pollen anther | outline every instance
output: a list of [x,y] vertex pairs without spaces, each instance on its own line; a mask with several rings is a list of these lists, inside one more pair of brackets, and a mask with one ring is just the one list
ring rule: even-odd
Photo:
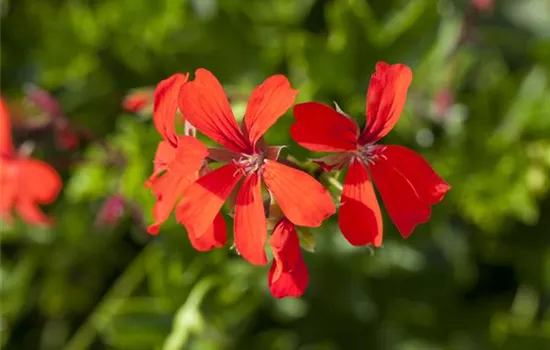
[[238,171],[244,175],[248,175],[254,172],[260,171],[262,166],[264,163],[264,155],[262,154],[256,153],[252,155],[242,154],[242,157],[237,160],[234,160],[238,167]]

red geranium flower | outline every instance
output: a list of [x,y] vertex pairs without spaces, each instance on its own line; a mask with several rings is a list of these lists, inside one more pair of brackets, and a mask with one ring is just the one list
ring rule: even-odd
[[0,97],[0,216],[3,220],[12,221],[12,211],[16,210],[23,220],[30,224],[41,225],[50,225],[53,221],[41,211],[37,204],[49,204],[55,200],[61,188],[62,184],[59,174],[51,166],[41,161],[26,158],[16,153],[12,143],[10,118],[6,103]]
[[[154,172],[146,183],[146,187],[150,187],[157,199],[153,211],[153,216],[156,222],[148,227],[148,232],[154,235],[158,234],[160,226],[166,221],[177,202],[181,197],[183,190],[194,182],[198,176],[199,171],[205,172],[208,170],[203,167],[203,161],[208,154],[207,148],[199,141],[193,137],[177,135],[175,128],[175,119],[177,108],[177,97],[181,87],[187,82],[188,74],[177,73],[157,84],[155,95],[153,118],[156,128],[163,138],[157,149],[154,162]],[[195,248],[200,251],[205,251],[222,246],[226,243],[226,224],[220,213],[201,237],[189,234],[190,241]]]
[[[270,77],[254,90],[249,100],[242,127],[239,127],[234,117],[225,93],[219,81],[206,69],[198,69],[195,73],[195,80],[182,85],[179,97],[179,107],[188,122],[213,140],[226,147],[226,150],[214,149],[210,150],[210,158],[229,163],[203,176],[183,191],[183,197],[176,210],[176,217],[187,229],[189,234],[201,238],[219,213],[223,203],[240,183],[235,203],[234,230],[235,246],[242,256],[251,263],[259,265],[268,264],[264,247],[267,240],[266,220],[262,197],[262,181],[276,200],[285,216],[295,225],[314,227],[320,226],[323,220],[335,212],[334,204],[327,190],[318,182],[306,173],[277,162],[280,147],[269,147],[265,145],[262,135],[293,105],[297,91],[292,89],[286,77],[279,75]],[[288,235],[279,234],[284,241]]]
[[371,79],[367,95],[366,115],[367,119],[366,125],[361,134],[357,125],[351,118],[323,104],[313,102],[296,105],[294,109],[295,123],[291,128],[291,135],[296,142],[311,151],[339,153],[316,160],[326,170],[339,169],[349,164],[348,171],[344,182],[339,215],[339,226],[346,239],[353,245],[373,244],[377,246],[381,246],[383,233],[381,211],[373,187],[370,176],[376,185],[390,217],[404,238],[408,237],[417,225],[425,222],[429,219],[432,205],[441,201],[450,186],[434,172],[428,163],[418,154],[404,147],[395,145],[377,145],[378,141],[386,135],[396,124],[404,107],[408,88],[412,80],[412,71],[403,64],[389,65],[383,62],[379,62]]

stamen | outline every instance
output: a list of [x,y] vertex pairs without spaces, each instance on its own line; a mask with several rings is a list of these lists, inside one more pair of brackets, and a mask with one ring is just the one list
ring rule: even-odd
[[233,160],[237,166],[239,171],[244,175],[248,175],[254,172],[260,171],[262,166],[264,163],[264,155],[262,154],[256,153],[252,155],[245,154],[241,154],[242,158],[241,156],[238,160]]
[[236,170],[233,174],[233,177],[236,177],[239,173],[242,175],[246,175],[244,168],[242,166],[242,159],[236,160],[237,159],[233,159],[232,161],[236,166]]
[[357,156],[363,160],[366,164],[374,164],[375,162],[378,158],[385,159],[386,159],[386,156],[380,151],[383,151],[385,147],[374,144],[367,144],[360,148],[357,152]]

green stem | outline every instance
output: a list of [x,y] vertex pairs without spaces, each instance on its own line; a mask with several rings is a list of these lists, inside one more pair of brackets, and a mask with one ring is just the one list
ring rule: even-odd
[[201,314],[200,309],[203,300],[206,295],[217,282],[216,278],[204,278],[194,286],[187,298],[186,302],[180,307],[175,316],[173,323],[173,328],[169,336],[166,338],[162,350],[173,350],[184,349],[192,332],[200,332],[204,326],[204,320]]
[[89,348],[98,333],[102,332],[106,328],[113,317],[123,304],[126,297],[130,295],[143,279],[147,271],[147,262],[156,249],[156,244],[150,242],[131,263],[117,280],[100,303],[86,321],[75,333],[63,350],[77,350]]
[[335,178],[331,176],[327,176],[327,181],[337,189],[340,191],[343,191],[343,187],[341,183]]

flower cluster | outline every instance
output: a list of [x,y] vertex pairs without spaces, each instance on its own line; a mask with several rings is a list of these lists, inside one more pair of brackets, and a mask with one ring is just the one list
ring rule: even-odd
[[[190,242],[200,252],[223,246],[227,241],[226,223],[220,209],[227,201],[233,218],[234,245],[243,258],[256,265],[266,265],[268,261],[265,250],[267,242],[274,256],[268,276],[269,287],[274,297],[301,296],[308,285],[308,272],[301,252],[296,226],[317,227],[337,211],[329,191],[312,176],[278,156],[282,146],[269,146],[264,139],[263,134],[293,106],[297,94],[286,77],[279,75],[269,77],[251,93],[241,126],[237,123],[223,88],[213,74],[204,69],[198,69],[192,82],[187,74],[178,73],[159,83],[154,94],[153,121],[163,139],[158,146],[154,161],[154,172],[146,183],[156,197],[153,215],[155,222],[148,228],[149,234],[156,234],[173,209],[178,222],[185,226]],[[404,107],[413,72],[402,64],[391,65],[380,62],[372,76],[367,96],[366,124],[361,133],[355,121],[340,111],[315,101],[294,105],[295,122],[289,133],[298,144],[312,151],[333,153],[313,161],[327,171],[348,167],[339,206],[339,226],[346,239],[353,245],[381,245],[383,232],[381,212],[373,185],[374,181],[390,217],[404,237],[409,237],[416,225],[428,221],[432,205],[440,202],[450,186],[436,174],[421,156],[401,146],[377,144],[396,124]],[[176,133],[175,120],[178,109],[189,124],[221,146],[209,148],[187,132],[183,136]],[[268,219],[276,221],[268,240]],[[270,202],[276,202],[279,211],[272,213]],[[222,163],[215,169],[210,168],[212,163]]]

